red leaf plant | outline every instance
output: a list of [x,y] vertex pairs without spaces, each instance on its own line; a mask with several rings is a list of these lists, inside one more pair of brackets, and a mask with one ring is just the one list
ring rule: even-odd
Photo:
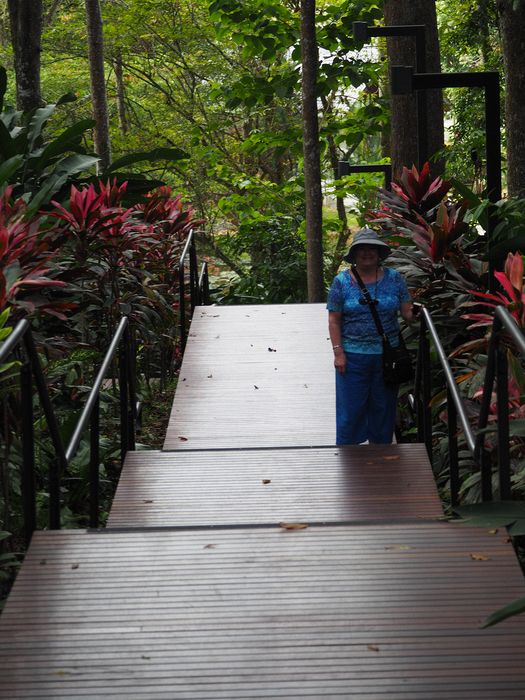
[[11,318],[38,311],[65,318],[63,311],[72,305],[52,299],[41,293],[44,288],[57,288],[66,286],[65,282],[51,277],[55,254],[50,250],[48,233],[41,231],[39,218],[26,220],[26,202],[22,199],[11,201],[12,187],[7,187],[0,198],[0,311],[9,306],[14,307]]
[[391,185],[391,192],[381,187],[379,191],[381,206],[379,210],[370,213],[370,219],[384,224],[388,228],[397,228],[396,222],[402,220],[418,224],[424,221],[433,220],[435,210],[444,199],[450,188],[450,182],[438,177],[432,180],[428,161],[423,166],[419,173],[414,165],[411,169],[404,167],[400,178],[393,181]]
[[440,177],[431,180],[429,164],[425,163],[420,173],[413,166],[410,170],[405,167],[400,178],[392,183],[392,192],[380,188],[381,206],[379,210],[370,212],[368,220],[380,224],[383,228],[411,240],[434,264],[446,259],[453,263],[454,267],[469,271],[470,265],[459,244],[463,235],[470,229],[463,219],[466,209],[464,204],[457,205],[447,200],[446,196],[451,184]]
[[[499,305],[504,305],[520,327],[525,328],[525,295],[523,279],[524,271],[523,259],[520,253],[508,253],[503,272],[495,271],[494,275],[505,292],[486,293],[475,290],[470,290],[472,294],[480,299],[485,306],[494,308]],[[463,318],[474,321],[468,328],[472,328],[492,325],[493,319],[492,315],[488,313],[469,313],[463,315]],[[478,306],[480,301],[465,302],[464,306]]]

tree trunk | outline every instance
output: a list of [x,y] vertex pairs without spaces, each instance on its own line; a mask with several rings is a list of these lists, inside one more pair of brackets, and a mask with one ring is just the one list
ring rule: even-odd
[[99,0],[85,0],[88,41],[88,51],[90,70],[91,91],[93,111],[93,117],[95,121],[94,140],[96,153],[100,159],[100,169],[106,168],[111,162],[111,149],[109,133],[109,124],[106,89],[104,71],[104,61],[102,19]]
[[322,224],[322,199],[319,132],[316,86],[317,84],[318,52],[315,23],[315,0],[301,0],[301,30],[303,142],[305,191],[306,210],[307,267],[308,302],[324,302],[325,294],[323,267]]
[[42,106],[40,83],[41,39],[43,17],[41,0],[8,0],[8,4],[15,64],[17,104],[18,109],[26,112],[38,107]]
[[507,163],[507,179],[508,195],[513,196],[525,197],[525,125],[523,117],[525,110],[525,93],[523,89],[525,82],[525,37],[523,29],[525,25],[525,6],[523,2],[516,7],[514,0],[498,0],[497,5],[500,22],[500,27],[506,79],[505,111],[506,115]]
[[[415,92],[410,95],[396,95],[391,97],[391,156],[394,176],[399,176],[403,166],[410,167],[418,162],[417,96]],[[426,25],[426,72],[435,73],[440,72],[440,57],[435,0],[385,0],[384,5],[385,25],[398,25],[421,24]],[[444,138],[443,98],[441,90],[426,90],[427,105],[428,155],[432,156],[443,148]],[[415,37],[392,37],[387,39],[387,52],[390,65],[416,66]],[[433,172],[438,173],[443,171],[443,163],[437,163],[432,166]]]
[[113,63],[114,67],[117,92],[117,103],[120,129],[122,134],[126,135],[128,131],[128,123],[126,111],[125,92],[123,73],[122,56],[120,50],[117,50],[117,53]]

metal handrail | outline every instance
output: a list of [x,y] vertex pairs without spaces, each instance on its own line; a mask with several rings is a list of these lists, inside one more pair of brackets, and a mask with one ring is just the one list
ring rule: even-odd
[[185,347],[187,338],[186,323],[186,291],[185,268],[185,262],[189,254],[190,266],[190,284],[191,306],[191,311],[193,314],[194,304],[194,287],[193,283],[194,275],[192,268],[194,257],[190,252],[193,247],[194,249],[193,228],[189,233],[179,261],[179,312],[180,316],[179,321],[180,326],[181,348],[183,352]]
[[22,411],[22,434],[23,452],[22,475],[22,497],[24,512],[25,533],[28,540],[36,527],[33,421],[33,394],[31,378],[33,374],[55,452],[55,458],[51,460],[49,467],[49,529],[60,529],[60,484],[62,475],[67,473],[69,464],[75,455],[83,433],[90,421],[91,425],[90,493],[90,527],[98,527],[98,506],[99,464],[98,455],[99,429],[98,416],[100,388],[116,351],[119,346],[121,350],[120,362],[121,446],[121,460],[128,449],[134,449],[134,422],[137,404],[135,399],[130,342],[128,317],[122,317],[100,369],[66,451],[63,445],[55,415],[29,323],[26,318],[20,321],[0,347],[0,362],[5,361],[23,341],[28,361],[21,365],[20,382],[23,402]]
[[504,307],[496,307],[489,346],[483,391],[477,428],[473,429],[468,417],[463,400],[459,392],[447,357],[438,335],[430,314],[426,308],[421,307],[420,340],[416,372],[415,391],[418,419],[418,438],[423,437],[430,460],[432,456],[432,442],[429,399],[430,395],[430,350],[426,335],[430,335],[439,361],[444,373],[447,395],[449,448],[450,458],[450,485],[452,505],[457,505],[460,485],[457,439],[457,422],[459,418],[467,447],[480,469],[483,501],[492,499],[492,471],[489,453],[485,446],[486,429],[488,422],[491,400],[495,379],[497,383],[499,476],[499,495],[502,500],[509,498],[511,493],[510,482],[509,427],[508,404],[508,371],[506,354],[500,347],[502,332],[507,332],[519,353],[525,358],[525,338],[513,318]]
[[123,317],[120,321],[112,341],[107,351],[102,364],[96,377],[83,410],[67,447],[65,455],[68,462],[72,459],[77,449],[84,431],[87,427],[96,402],[98,398],[102,384],[107,375],[107,371],[112,361],[129,322],[128,317]]
[[192,228],[189,233],[179,261],[179,310],[180,318],[179,322],[181,343],[181,349],[184,351],[187,339],[186,316],[186,274],[185,267],[186,259],[189,258],[190,314],[192,315],[196,305],[209,304],[209,292],[208,269],[206,261],[202,265],[200,275],[198,275],[197,268],[197,257],[195,241],[195,233]]

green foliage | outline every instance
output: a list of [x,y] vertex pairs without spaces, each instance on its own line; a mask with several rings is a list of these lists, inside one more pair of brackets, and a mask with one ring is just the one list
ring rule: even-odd
[[454,511],[459,514],[464,522],[468,525],[472,525],[485,528],[492,528],[507,527],[510,535],[515,536],[525,535],[525,503],[514,501],[501,501],[497,502],[488,502],[455,507]]
[[222,243],[228,253],[234,255],[242,261],[244,275],[231,279],[211,281],[216,287],[217,301],[224,303],[284,303],[305,302],[307,298],[306,279],[306,250],[305,237],[298,232],[300,219],[289,216],[269,216],[241,223],[237,234]]
[[[45,142],[43,131],[46,125],[60,105],[75,99],[72,95],[66,94],[56,103],[34,110],[27,114],[15,111],[12,107],[6,106],[0,115],[0,188],[2,192],[9,183],[15,197],[23,196],[28,201],[27,216],[32,216],[71,180],[75,176],[91,168],[98,160],[95,156],[87,154],[83,142],[84,133],[93,126],[93,120],[83,120],[67,128],[51,141]],[[0,73],[5,75],[5,70],[2,66]]]
[[525,597],[516,600],[506,606],[499,609],[487,617],[487,618],[482,626],[484,628],[494,625],[512,616],[525,612]]

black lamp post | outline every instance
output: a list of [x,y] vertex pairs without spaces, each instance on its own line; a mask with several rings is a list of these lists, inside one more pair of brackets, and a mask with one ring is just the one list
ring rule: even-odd
[[[484,89],[485,105],[486,163],[487,196],[490,202],[494,203],[501,199],[501,145],[500,122],[500,96],[499,73],[495,71],[447,73],[417,73],[412,66],[393,66],[391,70],[391,88],[392,94],[408,94],[415,90],[421,92],[430,89],[439,89],[461,87],[479,87]],[[489,289],[493,288],[493,261],[491,255],[492,236],[496,223],[495,213],[492,206],[489,210],[487,233],[489,268]]]
[[339,161],[338,166],[338,176],[341,177],[352,173],[382,172],[384,173],[384,183],[385,189],[390,190],[391,188],[392,172],[392,167],[390,164],[364,165],[351,165],[346,161]]
[[[372,37],[381,36],[389,37],[410,36],[415,37],[416,59],[416,70],[420,73],[426,73],[426,25],[396,25],[380,27],[368,26],[366,22],[352,22],[353,37],[356,41],[364,43]],[[418,147],[418,158],[419,170],[429,157],[428,134],[428,121],[427,117],[428,111],[426,91],[418,91],[417,96]]]

